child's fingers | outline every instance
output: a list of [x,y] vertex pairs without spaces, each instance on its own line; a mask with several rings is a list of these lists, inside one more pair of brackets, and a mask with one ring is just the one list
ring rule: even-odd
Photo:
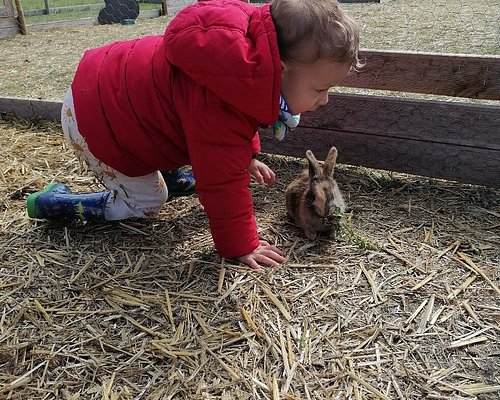
[[262,253],[262,250],[267,251],[265,250],[270,250],[274,253],[276,253],[280,256],[284,257],[285,256],[285,252],[279,248],[275,246],[264,240],[260,240],[260,253]]
[[267,168],[266,168],[263,174],[265,182],[268,187],[272,187],[274,185],[275,181],[275,174],[271,169]]
[[259,248],[252,253],[242,257],[237,260],[249,266],[255,270],[261,270],[261,267],[278,267],[282,263],[286,261],[285,253],[281,250],[275,246],[270,244],[266,241],[260,239],[260,244]]
[[285,259],[275,253],[273,254],[268,253],[270,254],[259,254],[255,256],[255,261],[261,266],[273,267],[274,268],[278,267],[281,263],[285,261]]

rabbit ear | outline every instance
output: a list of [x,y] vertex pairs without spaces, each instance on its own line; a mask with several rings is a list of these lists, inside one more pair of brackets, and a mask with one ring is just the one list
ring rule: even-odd
[[326,176],[333,176],[334,168],[336,161],[338,153],[336,147],[331,147],[324,163],[324,167],[323,168],[325,177]]
[[317,160],[311,150],[307,150],[306,153],[306,158],[308,159],[309,163],[309,175],[311,179],[313,178],[321,175],[321,171]]

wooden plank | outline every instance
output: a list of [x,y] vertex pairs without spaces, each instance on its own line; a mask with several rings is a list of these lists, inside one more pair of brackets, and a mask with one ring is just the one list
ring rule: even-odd
[[414,99],[385,96],[345,94],[337,93],[329,95],[329,103],[312,113],[306,113],[302,114],[300,126],[331,130],[360,132],[372,135],[380,135],[415,140],[463,145],[463,146],[492,148],[500,150],[500,106],[475,104],[459,102]]
[[62,101],[56,101],[32,99],[9,97],[0,97],[0,112],[14,114],[20,117],[29,119],[39,117],[50,120],[56,121],[60,121],[62,105]]
[[19,27],[17,25],[15,26],[8,27],[2,28],[0,28],[0,38],[5,38],[13,36],[20,33]]
[[401,91],[471,98],[494,100],[500,100],[500,56],[496,55],[481,56],[477,55],[450,55],[431,53],[366,50],[360,50],[360,57],[366,61],[366,65],[358,72],[353,72],[342,82],[342,86],[362,88]]
[[298,128],[291,138],[286,139],[282,142],[276,141],[269,130],[262,130],[261,135],[262,151],[269,153],[304,158],[306,149],[311,149],[319,159],[324,159],[329,148],[335,144],[339,152],[338,163],[354,165],[456,181],[463,183],[476,184],[500,188],[500,151],[449,144],[424,142],[385,136],[376,136],[355,132],[316,129],[312,128]]
[[[0,38],[4,38],[13,36],[20,33],[20,29],[16,19],[14,19],[14,23],[11,23],[0,26]],[[0,21],[4,20],[0,17]]]
[[0,17],[0,29],[9,28],[10,28],[14,26],[18,27],[18,23],[16,18],[14,17]]
[[17,13],[17,17],[19,24],[21,34],[26,35],[28,34],[28,32],[25,20],[24,13],[22,5],[21,0],[15,0],[15,2]]

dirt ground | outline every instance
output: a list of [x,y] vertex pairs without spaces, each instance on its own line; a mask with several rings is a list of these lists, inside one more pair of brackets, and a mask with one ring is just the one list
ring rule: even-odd
[[[305,165],[304,160],[262,155],[277,174],[278,184],[270,190],[251,184],[260,236],[287,250],[289,260],[283,267],[258,273],[216,256],[208,229],[207,221],[196,195],[168,202],[158,217],[149,221],[127,221],[103,224],[63,223],[28,220],[25,209],[27,195],[54,181],[66,182],[74,191],[102,190],[92,175],[83,170],[62,139],[60,124],[43,121],[28,121],[5,115],[0,119],[0,365],[0,399],[86,399],[142,399],[496,399],[500,391],[500,190],[344,165],[337,166],[335,176],[352,211],[344,217],[338,237],[309,240],[286,219],[283,190]],[[445,47],[457,52],[498,52],[498,30],[489,30],[500,7],[497,1],[437,1],[407,2],[395,0],[386,4],[349,5],[365,22],[377,15],[389,24],[382,35],[383,23],[364,24],[364,47],[375,45],[432,51]],[[84,49],[123,38],[158,33],[167,21],[159,18],[129,26],[84,27],[50,31],[0,41],[0,95],[61,99]],[[448,8],[452,23],[428,23],[426,10],[439,10],[442,16]],[[416,10],[423,10],[419,36],[412,33]],[[447,36],[454,21],[464,36]],[[439,25],[432,40],[424,40],[433,25]],[[473,28],[485,34],[464,41]],[[405,30],[400,26],[411,16]]]

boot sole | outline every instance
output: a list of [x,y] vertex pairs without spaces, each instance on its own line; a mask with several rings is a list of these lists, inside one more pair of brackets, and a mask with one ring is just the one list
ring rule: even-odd
[[60,183],[53,183],[48,185],[43,189],[44,190],[29,195],[27,199],[27,206],[28,216],[35,219],[40,218],[37,216],[36,209],[36,201],[40,195],[49,192],[56,186],[60,185]]
[[168,201],[174,198],[181,197],[185,197],[190,196],[196,193],[196,189],[194,185],[193,187],[181,192],[173,192],[175,193],[168,192],[168,196],[167,201]]

